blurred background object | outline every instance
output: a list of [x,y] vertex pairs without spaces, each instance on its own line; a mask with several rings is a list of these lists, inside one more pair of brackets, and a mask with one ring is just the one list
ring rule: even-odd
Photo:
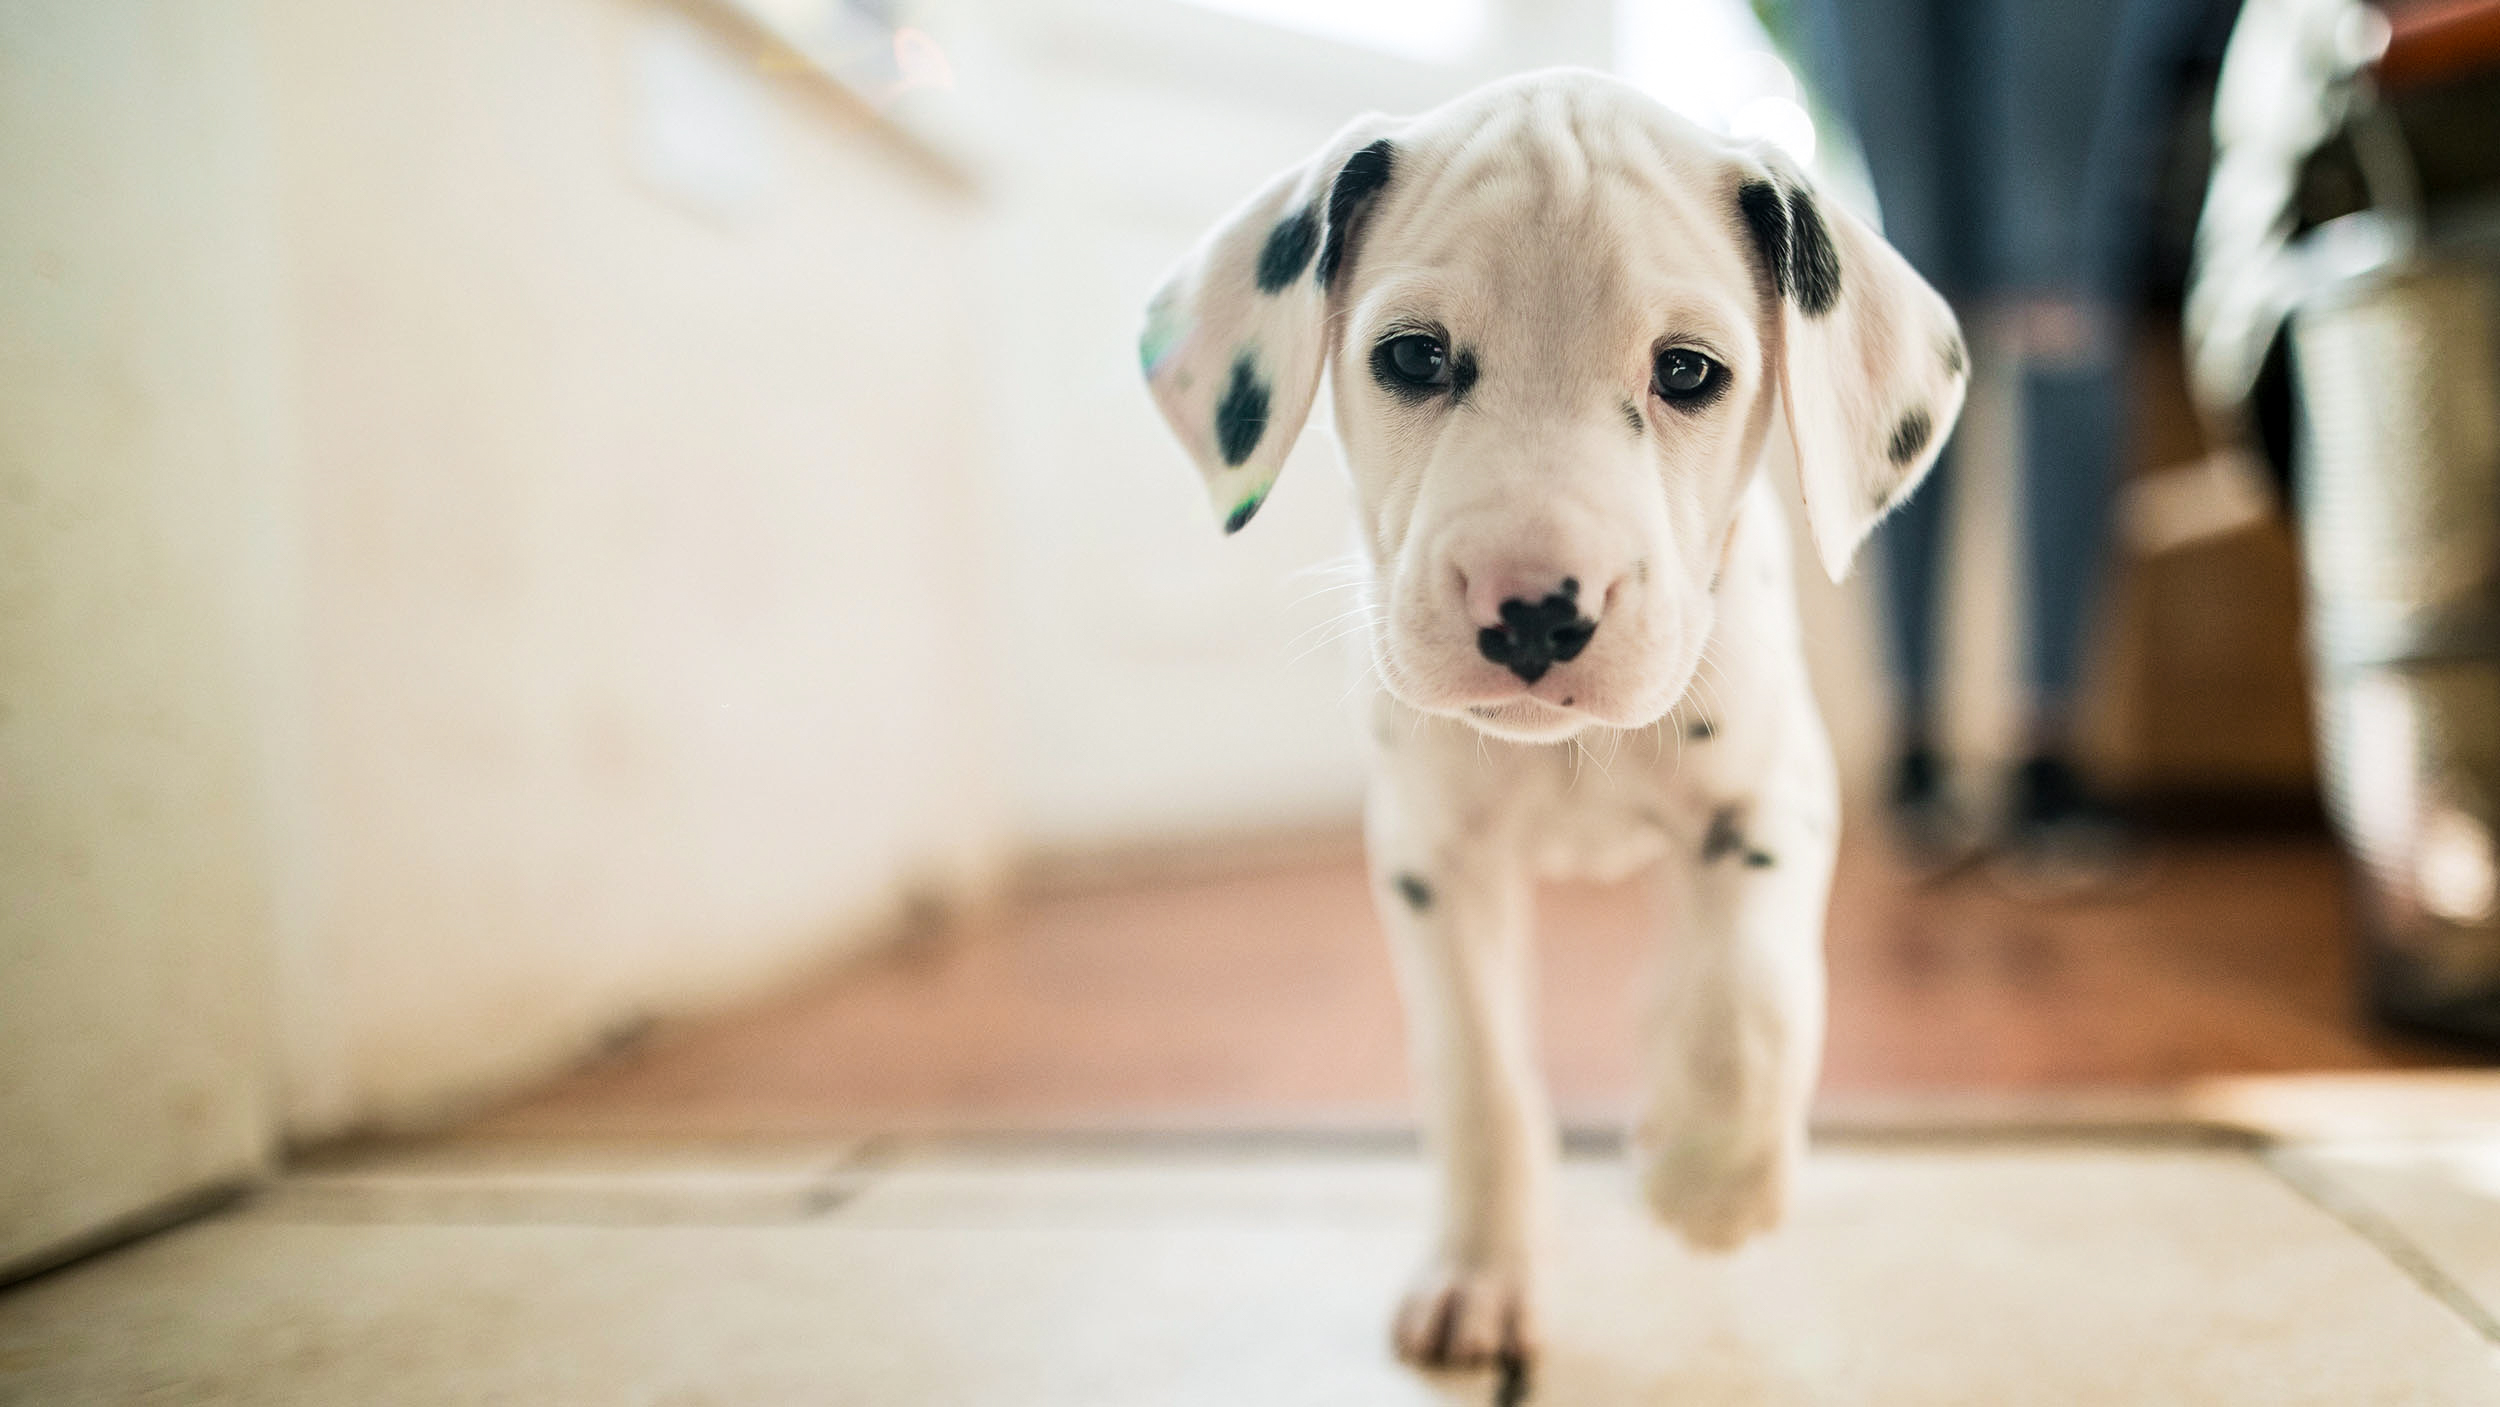
[[2300,525],[2328,800],[2361,877],[2357,914],[2369,947],[2370,999],[2382,1018],[2445,1035],[2500,1043],[2500,697],[2500,143],[2500,5],[2428,2],[2379,10],[2333,0],[2253,0],[2223,69],[2213,196],[2206,209],[2194,332],[2203,388],[2226,422],[2251,419],[2290,479]]
[[[752,1129],[1397,1119],[1396,1016],[1353,851],[1365,763],[1347,651],[1345,490],[1324,428],[1250,533],[1222,540],[1136,380],[1138,311],[1172,259],[1240,195],[1364,108],[1414,112],[1495,75],[1558,62],[1612,67],[1716,130],[1780,143],[1862,195],[1859,151],[1741,0],[1028,0],[458,0],[443,2],[24,0],[0,15],[0,776],[0,1275],[48,1264],[339,1140],[460,1126]],[[2231,1072],[2407,1065],[2428,1058],[2353,1019],[2334,853],[2316,832],[2295,554],[2191,417],[2175,333],[2178,274],[2157,275],[2126,320],[2129,481],[2197,466],[2135,511],[2079,686],[2079,747],[2167,849],[2153,887],[2097,907],[2045,912],[1978,884],[1923,890],[1860,846],[1835,903],[1834,1088],[1863,1100],[2163,1086]],[[1982,320],[1964,446],[1957,540],[1942,574],[1939,732],[1982,772],[2022,756],[2016,634],[2017,326]],[[1557,1081],[1588,1119],[1620,1106],[1649,917],[1638,891],[1558,892],[1547,907]],[[1894,730],[1866,582],[1801,581],[1812,665],[1856,804],[1877,796]],[[2163,127],[2148,239],[2181,249],[2202,187],[2205,119],[2192,68]],[[2472,866],[2442,859],[2437,892],[2472,899]]]

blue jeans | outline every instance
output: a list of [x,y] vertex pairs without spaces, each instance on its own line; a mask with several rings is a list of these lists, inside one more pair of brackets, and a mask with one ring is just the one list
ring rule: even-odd
[[[1858,132],[1891,242],[1970,319],[1982,309],[2026,309],[2055,335],[2030,338],[2021,376],[2024,669],[2035,717],[2057,723],[2068,717],[2109,557],[2109,526],[2123,432],[2122,361],[2142,228],[2178,68],[2206,19],[2202,0],[1806,0],[1790,41],[1821,95]],[[1887,623],[1908,737],[1930,738],[1936,701],[1938,573],[1946,556],[1947,506],[1959,456],[1949,442],[1932,479],[1882,529]]]

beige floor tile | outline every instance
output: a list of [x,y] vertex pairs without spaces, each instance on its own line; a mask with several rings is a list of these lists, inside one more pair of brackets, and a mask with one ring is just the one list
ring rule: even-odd
[[2314,1189],[2321,1199],[2379,1238],[2390,1241],[2397,1256],[2419,1255],[2426,1263],[2435,1289],[2467,1298],[2488,1329],[2500,1333],[2500,1133],[2481,1136],[2326,1145],[2276,1154],[2288,1173]]
[[1422,1404],[1443,1400],[1388,1362],[1377,1318],[1408,1238],[1394,1230],[1263,1226],[850,1228],[820,1222],[777,1227],[314,1226],[229,1222],[171,1237],[90,1274],[43,1285],[0,1307],[0,1401],[74,1404],[149,1400],[307,1404],[851,1404],[880,1407],[1050,1407],[1206,1403]]
[[[1400,1157],[1041,1156],[906,1159],[831,1213],[778,1225],[315,1224],[263,1214],[204,1223],[0,1297],[0,1402],[875,1404],[879,1407],[1482,1403],[1485,1379],[1421,1380],[1387,1359],[1382,1322],[1420,1236],[1422,1169]],[[1536,1403],[2455,1403],[2500,1401],[2493,1347],[2362,1240],[2240,1152],[1921,1146],[1827,1149],[1810,1168],[1791,1227],[1730,1260],[1688,1256],[1638,1212],[1618,1164],[1575,1160],[1564,1175],[1565,1258]]]
[[1546,1375],[1556,1402],[2211,1403],[2500,1402],[2500,1362],[2491,1346],[2374,1252],[2244,1155],[2227,1151],[2122,1151],[2067,1148],[1933,1154],[1835,1154],[1820,1159],[1789,1228],[1726,1261],[1662,1253],[1625,1197],[1568,1198],[1578,1262],[1564,1281],[1557,1318],[1568,1326]]
[[251,1200],[237,1214],[258,1219],[306,1222],[498,1222],[642,1225],[684,1223],[782,1222],[816,1216],[840,1204],[858,1185],[850,1170],[859,1145],[842,1141],[745,1144],[505,1140],[454,1140],[333,1157],[291,1174]]
[[1420,1226],[1433,1186],[1424,1164],[1413,1156],[1249,1156],[1212,1159],[1182,1153],[1144,1160],[1073,1156],[1002,1159],[952,1157],[902,1169],[866,1188],[843,1213],[845,1224],[882,1227],[1087,1226],[1149,1227],[1177,1223],[1301,1224],[1401,1229]]

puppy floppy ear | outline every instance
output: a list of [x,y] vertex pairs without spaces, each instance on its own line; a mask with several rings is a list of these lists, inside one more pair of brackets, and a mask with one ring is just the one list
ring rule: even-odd
[[1820,200],[1796,174],[1774,165],[1742,168],[1733,198],[1743,227],[1758,251],[1780,305],[1779,370],[1782,399],[1793,442],[1809,531],[1826,572],[1837,582],[1875,523],[1909,494],[1931,468],[1960,411],[1967,383],[1967,353],[1955,317],[1940,295],[1874,231],[1836,203]]
[[1200,468],[1226,532],[1239,531],[1259,508],[1307,418],[1327,357],[1327,322],[1332,289],[1343,289],[1365,213],[1394,175],[1399,151],[1385,135],[1390,121],[1372,115],[1347,126],[1313,157],[1277,176],[1200,240],[1149,304],[1139,355],[1155,402]]

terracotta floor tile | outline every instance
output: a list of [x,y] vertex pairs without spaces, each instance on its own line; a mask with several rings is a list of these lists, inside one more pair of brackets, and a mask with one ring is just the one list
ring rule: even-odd
[[[701,1134],[1134,1123],[1282,1124],[1403,1119],[1407,1095],[1399,1006],[1358,857],[1348,853],[1259,873],[1030,898],[989,924],[851,967],[773,1003],[662,1038],[487,1120],[490,1132]],[[1934,888],[1906,883],[1869,847],[1844,855],[1829,935],[1832,996],[1824,1091],[1835,1099],[1931,1093],[2019,1093],[2166,1085],[2198,1077],[2428,1065],[2434,1053],[2370,1032],[2355,1016],[2341,864],[2323,837],[2171,842],[2140,889],[2116,901],[2047,908],[2010,899],[1976,871]],[[1634,1089],[1636,1004],[1651,941],[1642,890],[1554,888],[1541,909],[1542,1016],[1548,1078],[1567,1117],[1613,1117]]]

